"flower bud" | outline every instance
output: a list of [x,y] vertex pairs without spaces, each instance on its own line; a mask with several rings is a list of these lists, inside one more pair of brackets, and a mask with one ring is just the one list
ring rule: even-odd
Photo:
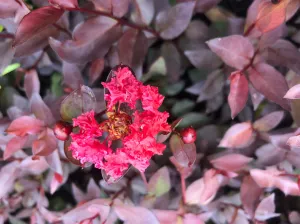
[[56,121],[55,127],[54,125],[53,131],[57,139],[64,141],[66,141],[69,137],[69,136],[72,131],[72,127],[69,123],[62,121],[58,121],[57,123]]
[[184,129],[180,132],[182,140],[185,144],[187,144],[195,142],[196,138],[196,132],[194,128],[190,127]]

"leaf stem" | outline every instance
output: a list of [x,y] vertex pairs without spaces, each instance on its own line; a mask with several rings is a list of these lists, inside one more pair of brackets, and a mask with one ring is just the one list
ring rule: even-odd
[[116,17],[110,13],[105,12],[101,11],[94,10],[82,8],[66,8],[66,10],[71,11],[77,11],[82,12],[99,15],[108,17],[113,19],[117,21],[122,25],[124,25],[135,29],[142,30],[146,31],[152,34],[156,37],[159,38],[160,36],[158,32],[151,28],[146,26],[142,26],[134,23],[132,23],[125,19]]
[[8,38],[13,39],[14,38],[14,34],[10,33],[2,32],[4,33],[0,33],[0,38]]
[[180,173],[181,183],[182,197],[183,204],[187,203],[186,202],[186,186],[185,179],[183,175],[183,174]]
[[140,172],[141,177],[143,181],[146,188],[147,190],[148,186],[148,183],[146,178],[144,172]]

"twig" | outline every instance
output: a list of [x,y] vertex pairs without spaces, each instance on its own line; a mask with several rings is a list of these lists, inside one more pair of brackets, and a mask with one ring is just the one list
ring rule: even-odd
[[143,26],[136,24],[130,22],[125,19],[116,17],[110,13],[105,12],[101,11],[93,10],[82,8],[66,8],[66,10],[71,11],[77,11],[82,12],[99,15],[108,17],[113,19],[117,21],[122,25],[124,25],[135,29],[147,31],[148,32],[159,38],[160,36],[158,32],[151,28],[146,26]]
[[186,186],[185,179],[183,175],[184,174],[180,174],[181,182],[182,197],[183,204],[187,203],[186,202]]

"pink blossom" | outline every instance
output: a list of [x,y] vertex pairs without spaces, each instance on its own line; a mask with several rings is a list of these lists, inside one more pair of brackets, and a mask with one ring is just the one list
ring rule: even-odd
[[[96,168],[103,169],[106,173],[114,179],[120,178],[128,168],[130,164],[143,173],[149,165],[149,162],[152,156],[162,154],[166,147],[164,144],[156,142],[156,135],[162,132],[170,132],[171,128],[167,121],[169,114],[166,112],[161,112],[157,110],[161,105],[164,98],[158,91],[157,87],[145,86],[135,78],[130,69],[126,66],[120,66],[113,71],[114,73],[110,81],[102,84],[109,92],[104,96],[108,104],[107,113],[108,119],[101,123],[96,122],[94,111],[90,111],[81,115],[73,120],[73,125],[79,128],[79,132],[71,134],[72,142],[69,148],[72,152],[74,158],[78,159],[82,164],[89,162],[94,164]],[[114,150],[110,147],[113,140],[122,140],[122,146]],[[123,111],[119,105],[125,104],[135,111],[131,114]],[[141,100],[144,111],[139,111],[135,110],[138,100]],[[105,132],[109,135],[106,139],[98,140]]]

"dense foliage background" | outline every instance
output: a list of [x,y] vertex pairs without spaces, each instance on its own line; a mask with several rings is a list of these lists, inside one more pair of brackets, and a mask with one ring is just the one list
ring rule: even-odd
[[[0,0],[0,146],[1,150],[0,175],[0,223],[85,223],[179,223],[189,224],[214,223],[218,224],[275,223],[300,224],[300,219],[300,130],[300,53],[298,49],[300,42],[299,0],[257,0],[253,1],[219,0],[78,0]],[[75,111],[74,106],[78,96],[74,93],[84,85],[90,87],[96,98],[96,113],[105,110],[104,91],[101,81],[105,81],[111,69],[121,63],[130,66],[140,81],[158,87],[165,100],[160,110],[170,112],[169,123],[177,126],[172,136],[161,135],[157,137],[168,146],[163,155],[153,157],[150,165],[143,176],[133,168],[118,182],[108,185],[102,177],[101,171],[89,163],[80,168],[64,148],[64,142],[57,139],[53,133],[54,124],[61,119],[61,103],[67,96],[69,112]],[[177,132],[191,126],[198,132],[195,144],[183,144]]]

